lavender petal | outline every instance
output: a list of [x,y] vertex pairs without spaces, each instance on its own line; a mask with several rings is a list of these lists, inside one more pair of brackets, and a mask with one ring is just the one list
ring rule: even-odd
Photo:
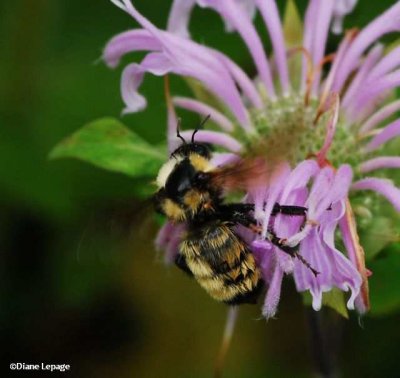
[[178,97],[174,97],[173,102],[175,106],[197,113],[203,116],[210,115],[210,119],[223,129],[223,130],[228,131],[232,131],[234,127],[231,121],[224,115],[220,112],[214,108],[208,105],[197,100],[194,100],[190,98]]
[[378,169],[393,168],[400,168],[400,157],[392,157],[386,156],[388,157],[380,157],[369,160],[361,164],[359,168],[362,173],[365,173],[373,171]]
[[384,196],[393,205],[396,210],[400,212],[400,189],[394,186],[394,184],[389,180],[377,178],[365,178],[354,183],[351,188],[353,190],[372,190]]
[[280,21],[279,12],[275,0],[256,0],[257,6],[263,18],[268,30],[274,51],[276,65],[279,73],[283,95],[288,95],[290,87],[288,68],[285,44],[281,20]]
[[169,15],[167,26],[167,30],[184,38],[190,38],[188,27],[192,10],[196,4],[196,0],[174,0]]
[[[215,131],[203,130],[196,134],[196,141],[204,143],[208,143],[220,146],[234,153],[238,153],[242,148],[242,144],[233,137],[225,133],[217,132]],[[180,133],[185,140],[190,140],[193,134],[194,130],[188,130]],[[176,147],[181,143],[178,139]]]
[[383,144],[396,137],[400,135],[400,120],[396,120],[384,128],[380,132],[380,133],[375,136],[365,147],[365,151],[367,152],[371,152],[375,150]]
[[118,34],[109,41],[104,49],[102,57],[107,65],[111,68],[115,68],[119,63],[122,56],[130,52],[137,51],[157,51],[161,50],[161,45],[157,39],[148,31],[143,29],[135,29]]
[[398,100],[391,103],[380,109],[366,120],[362,126],[360,127],[359,134],[362,134],[367,132],[373,129],[382,122],[386,119],[390,117],[398,111],[400,110],[400,100]]
[[236,29],[246,44],[257,68],[259,74],[271,98],[275,98],[275,92],[270,67],[260,38],[248,15],[236,2],[228,0],[202,0],[199,4],[210,7],[216,10],[227,21]]
[[398,2],[385,12],[376,18],[360,32],[349,49],[343,61],[339,70],[332,89],[336,92],[340,92],[347,78],[357,65],[363,52],[374,42],[387,33],[398,31],[400,30],[400,23],[398,22],[400,15],[400,3]]

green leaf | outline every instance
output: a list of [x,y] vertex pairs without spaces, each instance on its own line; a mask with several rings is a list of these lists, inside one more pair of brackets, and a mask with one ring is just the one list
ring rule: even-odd
[[371,305],[371,315],[384,315],[395,312],[400,310],[400,246],[399,245],[391,247],[381,258],[374,260],[368,264],[368,268],[372,271],[372,275],[369,280]]
[[[347,319],[349,318],[345,300],[344,293],[340,290],[334,287],[331,291],[323,293],[322,300],[322,305],[329,307],[335,311],[340,315]],[[303,292],[303,303],[308,306],[311,306],[312,302],[312,295],[308,292]]]
[[332,290],[323,294],[323,297],[322,304],[331,308],[334,310],[343,317],[348,319],[348,313],[346,305],[346,302],[343,291],[340,290],[336,288],[333,288]]
[[51,152],[49,156],[50,159],[63,158],[76,158],[108,170],[125,174],[132,177],[155,176],[166,157],[166,153],[163,148],[153,146],[134,133],[117,120],[112,118],[102,118],[86,125],[59,143]]
[[369,260],[373,258],[380,253],[383,249],[394,241],[396,237],[396,229],[394,223],[394,219],[386,217],[374,217],[365,228],[360,228],[360,241],[365,251],[366,259]]

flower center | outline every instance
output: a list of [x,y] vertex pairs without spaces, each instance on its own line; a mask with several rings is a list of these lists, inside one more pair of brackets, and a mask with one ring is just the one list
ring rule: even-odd
[[[297,165],[301,161],[316,154],[323,146],[326,136],[326,126],[328,122],[329,112],[324,114],[315,125],[314,121],[317,113],[318,102],[315,100],[305,107],[303,96],[292,96],[284,98],[280,98],[275,102],[268,102],[264,109],[255,111],[250,115],[256,128],[256,134],[245,136],[245,153],[251,155],[266,156],[268,160],[273,162],[282,161],[287,161],[293,165]],[[339,118],[333,142],[327,156],[328,160],[335,166],[345,163],[355,167],[362,161],[360,149],[357,145],[356,137],[351,131],[351,129]]]

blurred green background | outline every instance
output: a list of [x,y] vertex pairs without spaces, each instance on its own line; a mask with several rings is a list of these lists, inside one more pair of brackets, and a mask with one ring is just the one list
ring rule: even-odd
[[[104,43],[115,34],[135,26],[135,22],[106,0],[3,0],[0,4],[0,160],[1,338],[3,346],[2,368],[8,373],[9,362],[41,363],[70,363],[73,377],[207,377],[211,375],[224,324],[226,307],[210,300],[196,284],[173,267],[166,268],[152,246],[158,225],[148,216],[143,217],[141,201],[133,196],[150,185],[149,179],[135,180],[72,160],[49,161],[46,156],[57,142],[91,120],[105,116],[119,117],[123,106],[119,92],[120,68],[110,72],[99,60]],[[277,319],[266,322],[260,318],[260,306],[243,306],[226,365],[225,377],[308,377],[314,369],[306,311],[290,280],[286,280]],[[363,318],[361,327],[357,315],[337,327],[337,334],[343,336],[339,358],[343,377],[399,377],[400,316],[397,302],[383,314]],[[147,76],[142,90],[150,105],[146,111],[124,117],[123,121],[147,140],[155,142],[163,141],[166,119],[162,79]],[[213,12],[196,9],[191,29],[195,39],[223,50],[245,68],[251,71],[251,63],[245,48],[237,36],[224,34],[220,19]],[[384,0],[377,2],[361,0],[355,12],[345,21],[348,26],[362,26],[396,1]],[[165,26],[170,3],[166,0],[136,0],[135,5],[160,28]],[[114,226],[114,211],[108,211],[114,202],[124,210],[124,216],[136,212],[128,238],[118,238],[125,233]],[[385,271],[380,272],[378,260],[370,286],[383,285],[390,290],[390,282],[385,282]],[[173,80],[173,92],[181,94],[189,93],[182,81]],[[185,112],[184,123],[190,127],[198,120]],[[331,37],[330,46],[334,47],[339,39]],[[303,13],[306,1],[297,1]],[[108,227],[116,237],[106,237]],[[278,1],[282,11],[286,2]]]

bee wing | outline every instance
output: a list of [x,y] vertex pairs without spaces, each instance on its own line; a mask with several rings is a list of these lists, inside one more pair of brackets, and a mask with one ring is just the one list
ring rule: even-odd
[[229,191],[236,190],[244,190],[266,184],[271,174],[270,170],[264,158],[258,157],[256,158],[245,158],[238,160],[238,161],[215,169],[210,172],[210,181],[213,186]]
[[155,229],[154,213],[152,207],[152,197],[145,200],[139,200],[135,198],[120,200],[105,200],[100,203],[85,205],[86,214],[83,222],[85,225],[80,233],[79,239],[77,242],[76,257],[78,261],[83,261],[89,258],[97,258],[100,253],[114,255],[125,245],[130,242],[133,236],[138,237],[138,234],[144,240],[153,236]]

